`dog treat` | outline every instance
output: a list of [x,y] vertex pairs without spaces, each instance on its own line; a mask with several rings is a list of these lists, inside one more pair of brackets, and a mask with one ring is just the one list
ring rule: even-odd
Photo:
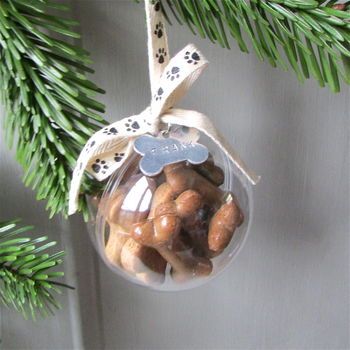
[[[106,215],[106,221],[109,223],[110,231],[107,243],[105,249],[108,260],[116,265],[120,265],[120,255],[124,244],[128,238],[128,231],[134,223],[147,218],[149,213],[152,194],[155,190],[156,185],[154,180],[141,175],[136,175],[130,177],[130,182],[120,187],[109,202],[105,209]],[[140,195],[144,197],[144,201],[135,200],[131,197]],[[147,201],[147,192],[149,192],[148,204]],[[139,192],[135,193],[135,187]]]
[[109,261],[114,264],[120,266],[121,260],[120,262],[120,257],[122,249],[125,243],[128,239],[129,238],[126,232],[123,232],[123,231],[120,226],[116,225],[111,225],[110,230],[109,237],[105,248],[106,256]]
[[[108,209],[108,216],[107,221],[111,223],[120,225],[126,230],[130,230],[132,225],[136,222],[138,222],[146,218],[149,214],[153,194],[156,188],[156,183],[154,179],[141,175],[137,175],[131,178],[131,183],[126,184],[120,188],[114,198],[110,202]],[[138,199],[141,198],[141,201]]]
[[211,273],[213,268],[212,263],[209,259],[200,257],[183,256],[181,253],[176,253],[166,248],[162,247],[159,252],[169,263],[171,266],[171,277],[178,282],[184,282],[192,278],[197,277],[203,277],[207,276]]
[[124,269],[128,272],[134,275],[139,279],[140,279],[144,282],[151,283],[163,283],[165,278],[165,271],[167,263],[158,252],[154,249],[140,244],[133,239],[132,238],[128,238],[122,248],[121,253],[121,264]]
[[210,207],[206,205],[202,208],[189,217],[184,220],[183,225],[184,230],[187,232],[187,236],[190,237],[192,245],[193,250],[192,251],[194,256],[201,257],[207,257],[211,258],[216,257],[217,253],[210,251],[208,243],[208,233],[210,220],[213,214],[213,212]]
[[154,217],[154,213],[156,209],[160,204],[168,202],[174,199],[175,198],[175,194],[174,192],[168,183],[165,182],[160,185],[157,188],[153,196],[153,198],[150,212],[149,217],[150,220]]
[[164,170],[167,182],[171,187],[177,196],[186,190],[191,189],[199,192],[202,196],[205,202],[212,206],[218,206],[221,204],[224,193],[223,191],[205,178],[193,169],[188,166],[184,162],[178,163],[166,166]]
[[[193,213],[201,206],[201,197],[196,191],[188,190],[184,192],[175,200],[159,204],[156,208],[154,214],[154,218],[149,218],[144,222],[135,225],[130,233],[133,238],[142,244],[153,247],[165,246],[174,236],[178,234],[181,227],[181,219],[191,215]],[[155,200],[159,200],[157,197]]]
[[170,276],[177,284],[198,277],[209,276],[213,270],[213,259],[222,253],[229,244],[237,227],[243,222],[243,216],[236,199],[231,192],[226,192],[219,187],[224,183],[224,174],[221,168],[216,165],[211,157],[203,163],[198,165],[192,165],[185,161],[166,165],[161,173],[151,177],[143,175],[133,165],[133,171],[128,173],[128,178],[118,188],[113,196],[108,200],[103,213],[110,228],[110,233],[105,249],[106,256],[113,263],[119,266],[135,278],[146,284],[160,284],[164,283],[166,275],[170,270]]
[[192,190],[188,190],[180,194],[177,199],[167,202],[159,204],[155,210],[153,219],[149,219],[144,223],[140,225],[136,224],[130,235],[140,243],[150,247],[154,247],[172,267],[175,272],[188,276],[203,274],[201,264],[197,264],[195,260],[181,259],[170,247],[174,238],[178,235],[181,227],[181,220],[193,214],[202,204],[201,196],[196,192]]
[[242,222],[242,217],[241,210],[233,199],[231,199],[221,207],[214,215],[210,223],[208,237],[208,241],[209,249],[215,252],[221,251],[227,247],[230,242],[236,227],[240,226]]
[[125,196],[127,192],[126,190],[122,189],[118,190],[115,196],[110,200],[110,204],[108,206],[106,210],[108,212],[107,217],[107,221],[111,224],[119,224],[119,218],[121,207],[123,203]]
[[223,184],[224,182],[224,174],[223,170],[219,167],[215,165],[213,158],[210,156],[207,161],[201,164],[197,165],[193,167],[196,171],[214,184],[214,185],[219,186]]
[[191,238],[187,231],[186,231],[182,228],[178,234],[173,238],[172,245],[172,251],[177,252],[181,252],[192,249],[193,245],[192,239]]
[[182,256],[181,261],[185,266],[184,270],[172,267],[171,271],[171,275],[173,279],[177,282],[181,283],[185,282],[190,279],[196,277],[205,277],[210,275],[212,271],[213,267],[212,263],[210,259],[205,257],[200,257]]

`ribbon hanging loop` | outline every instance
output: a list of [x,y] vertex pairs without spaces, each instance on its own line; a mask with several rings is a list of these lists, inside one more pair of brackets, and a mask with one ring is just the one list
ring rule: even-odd
[[259,181],[259,177],[249,170],[243,161],[216,129],[207,117],[199,112],[173,108],[186,93],[208,64],[208,62],[202,54],[193,44],[189,44],[171,59],[168,50],[168,44],[162,12],[158,3],[151,0],[145,0],[145,6],[147,22],[149,68],[151,89],[151,105],[139,114],[124,118],[98,131],[90,138],[80,154],[73,173],[69,197],[69,216],[78,210],[78,199],[82,178],[85,170],[99,181],[104,180],[121,167],[128,158],[133,149],[133,143],[136,137],[148,133],[157,134],[159,130],[159,123],[170,123],[195,128],[208,136],[224,152],[251,183],[255,184]]

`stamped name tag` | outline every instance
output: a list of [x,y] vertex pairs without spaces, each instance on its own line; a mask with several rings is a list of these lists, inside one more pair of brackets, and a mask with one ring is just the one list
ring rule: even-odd
[[142,135],[135,140],[134,145],[134,150],[142,156],[139,166],[142,173],[148,176],[154,176],[160,173],[166,165],[172,164],[183,161],[187,161],[193,164],[200,164],[206,161],[209,155],[208,149],[203,145],[193,142],[185,143],[173,138],[159,138],[148,135]]

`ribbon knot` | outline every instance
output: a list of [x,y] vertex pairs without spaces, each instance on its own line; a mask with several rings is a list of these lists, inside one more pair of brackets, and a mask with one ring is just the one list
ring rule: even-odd
[[199,112],[173,108],[194,82],[209,63],[199,50],[192,44],[187,45],[170,60],[167,40],[162,13],[156,3],[152,4],[152,0],[145,0],[146,15],[147,21],[149,69],[152,96],[150,106],[139,114],[124,118],[98,131],[90,138],[79,156],[73,174],[69,196],[69,216],[77,210],[79,191],[83,175],[85,170],[95,177],[99,181],[105,180],[122,165],[132,152],[134,139],[138,136],[148,133],[156,135],[160,129],[160,124],[175,124],[197,129],[209,137],[223,151],[248,179],[251,183],[256,184],[260,178],[248,170],[245,164],[215,128],[209,118]]

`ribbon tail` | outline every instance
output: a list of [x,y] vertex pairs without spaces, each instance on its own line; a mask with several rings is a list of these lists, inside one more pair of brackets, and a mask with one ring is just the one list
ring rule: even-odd
[[247,179],[254,185],[258,183],[261,177],[257,175],[251,170],[248,167],[238,154],[213,125],[208,117],[203,114],[196,111],[179,109],[172,109],[166,113],[161,116],[161,121],[165,123],[176,124],[184,126],[198,129],[211,139],[229,158]]
[[74,214],[78,208],[78,201],[81,184],[85,170],[99,181],[103,181],[118,169],[128,158],[132,151],[134,137],[150,132],[154,132],[155,128],[152,117],[149,112],[149,107],[139,114],[122,119],[96,132],[89,140],[80,154],[75,168],[73,172],[69,195],[69,200],[68,215]]
[[[97,155],[98,159],[103,159],[103,165],[101,165],[94,163],[90,160],[83,162],[86,164],[81,168],[77,166],[73,172],[69,195],[68,215],[74,214],[78,209],[78,202],[80,189],[84,174],[84,170],[88,172],[96,178],[96,174],[92,173],[91,169],[97,169],[96,166],[104,173],[100,175],[102,175],[104,179],[109,176],[116,170],[121,167],[124,163],[129,157],[132,151],[132,146],[133,144],[132,139],[125,138],[125,142],[123,148],[116,148],[118,154],[113,151]],[[108,170],[104,171],[103,166],[108,163]],[[100,178],[99,181],[103,181]]]

